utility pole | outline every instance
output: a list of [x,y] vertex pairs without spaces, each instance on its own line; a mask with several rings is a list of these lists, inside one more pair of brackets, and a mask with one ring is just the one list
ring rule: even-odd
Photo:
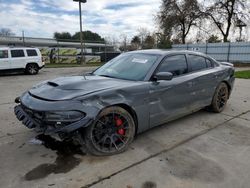
[[23,29],[22,34],[23,46],[25,46],[25,38],[24,31]]
[[83,37],[82,22],[82,10],[81,3],[85,3],[88,1],[86,0],[74,0],[72,1],[79,2],[79,9],[80,25],[80,34],[81,50],[81,64],[84,63],[85,65],[85,56],[84,57],[83,53],[85,54],[85,43],[83,43]]

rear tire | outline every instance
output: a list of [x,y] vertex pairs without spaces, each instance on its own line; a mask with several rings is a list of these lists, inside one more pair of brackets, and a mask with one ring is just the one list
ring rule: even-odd
[[229,97],[229,90],[227,85],[225,84],[227,83],[222,82],[216,89],[210,108],[213,112],[219,113],[223,111],[226,105],[227,101]]
[[34,75],[38,74],[39,70],[39,68],[37,64],[31,63],[33,64],[28,64],[26,67],[25,72],[30,75]]
[[83,138],[85,142],[85,146],[90,154],[98,156],[107,156],[121,153],[125,151],[129,146],[134,139],[135,131],[135,124],[133,119],[131,115],[125,110],[123,108],[114,106],[115,107],[110,107],[103,110],[97,117],[95,122],[90,126],[83,130]]

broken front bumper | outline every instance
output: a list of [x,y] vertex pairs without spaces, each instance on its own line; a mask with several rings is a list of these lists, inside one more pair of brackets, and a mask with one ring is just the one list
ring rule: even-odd
[[58,125],[57,122],[47,122],[42,119],[42,112],[39,112],[41,116],[40,120],[36,117],[36,113],[39,113],[26,108],[22,104],[18,105],[13,109],[18,120],[22,122],[26,127],[30,129],[34,129],[36,132],[41,133],[47,135],[55,136],[55,135],[59,136],[60,139],[63,139],[81,128],[87,127],[94,121],[88,118],[83,118],[76,122],[66,123],[68,124],[62,124]]

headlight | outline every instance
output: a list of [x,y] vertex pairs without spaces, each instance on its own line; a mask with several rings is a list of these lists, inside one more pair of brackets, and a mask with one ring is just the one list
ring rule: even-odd
[[79,120],[85,117],[85,114],[81,112],[77,111],[59,111],[57,112],[47,112],[45,115],[45,120],[49,122],[74,122]]

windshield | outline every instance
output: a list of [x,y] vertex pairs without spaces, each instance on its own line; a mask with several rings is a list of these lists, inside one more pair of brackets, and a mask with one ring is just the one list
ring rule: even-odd
[[104,65],[95,71],[93,74],[96,75],[114,78],[123,79],[129,80],[140,81],[144,80],[145,77],[148,72],[152,66],[157,60],[159,57],[159,55],[139,54],[132,54],[126,53],[128,54],[123,54],[115,58]]

